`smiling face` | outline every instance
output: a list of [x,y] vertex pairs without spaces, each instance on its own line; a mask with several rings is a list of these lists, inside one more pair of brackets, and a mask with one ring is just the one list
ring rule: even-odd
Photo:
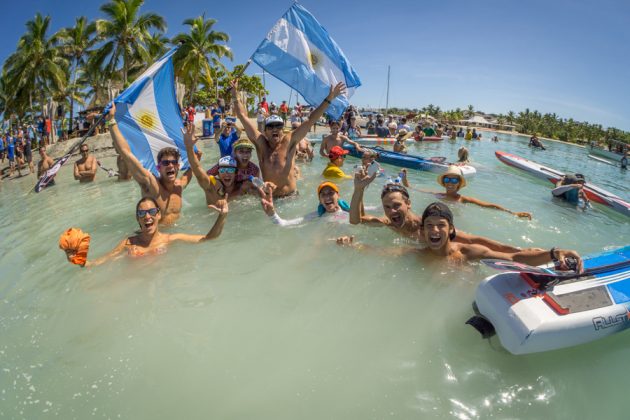
[[411,208],[410,201],[400,192],[391,192],[382,197],[382,203],[385,214],[393,226],[399,228],[403,226]]
[[252,153],[252,149],[247,147],[240,147],[234,151],[234,156],[239,165],[246,166],[251,159]]
[[272,146],[276,145],[280,142],[282,133],[283,125],[282,123],[273,123],[265,126],[265,136]]
[[338,199],[339,199],[339,195],[337,191],[330,187],[326,186],[327,187],[322,188],[319,194],[319,199],[320,203],[325,207],[326,212],[333,213],[339,210]]
[[442,249],[447,246],[450,240],[450,234],[454,231],[454,227],[450,225],[447,219],[439,216],[429,216],[423,219],[421,230],[422,235],[431,250],[437,251]]
[[225,186],[229,187],[233,185],[236,181],[236,175],[237,169],[232,167],[220,167],[219,170],[219,178]]
[[[447,194],[453,194],[458,192],[458,191],[461,187],[461,177],[457,176],[448,176],[450,177],[444,177],[443,179],[445,178],[444,183],[444,185]],[[451,181],[449,183],[445,182],[447,180]]]
[[152,235],[158,231],[158,223],[161,218],[161,214],[157,205],[152,199],[143,199],[137,207],[136,213],[136,217],[142,233]]
[[163,180],[166,180],[170,182],[174,182],[177,178],[178,173],[179,169],[178,156],[167,154],[161,155],[161,159],[158,163],[158,170],[160,174],[160,178]]

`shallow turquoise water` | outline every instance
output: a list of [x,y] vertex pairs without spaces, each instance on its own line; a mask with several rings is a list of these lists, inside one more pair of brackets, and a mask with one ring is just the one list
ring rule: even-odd
[[[625,418],[625,376],[630,334],[622,334],[575,348],[528,356],[512,356],[500,347],[498,340],[484,341],[465,323],[478,281],[493,273],[477,265],[455,268],[415,257],[390,258],[336,247],[327,239],[352,233],[360,240],[383,248],[405,243],[388,230],[316,222],[295,228],[280,228],[271,224],[253,197],[232,203],[224,232],[219,240],[199,245],[173,245],[164,256],[133,260],[125,257],[90,270],[70,266],[57,246],[57,237],[66,227],[77,226],[92,234],[91,257],[102,255],[136,228],[133,212],[139,193],[134,183],[117,183],[101,172],[92,186],[74,182],[70,164],[59,173],[57,187],[22,198],[35,181],[33,176],[1,184],[0,196],[0,418],[127,418],[131,419],[182,418],[278,419],[487,418]],[[628,199],[630,174],[586,158],[584,149],[550,142],[547,151],[529,151],[524,138],[503,136],[497,145],[485,134],[482,142],[449,141],[411,146],[412,153],[453,158],[461,144],[469,145],[476,174],[463,193],[535,215],[531,222],[500,212],[467,205],[453,206],[457,228],[521,246],[568,247],[588,254],[630,243],[630,220],[598,205],[586,214],[551,199],[551,185],[498,162],[493,150],[504,150],[556,168],[584,172],[589,180]],[[287,218],[302,215],[316,208],[315,190],[326,160],[319,158],[305,166],[300,198],[277,203],[278,212]],[[171,231],[205,233],[216,218],[207,211],[201,191],[194,181],[186,191],[183,217]],[[433,173],[412,173],[409,178],[415,187],[439,189]],[[431,195],[413,192],[413,207],[418,213],[435,198]],[[380,205],[378,184],[367,190],[366,205]],[[217,155],[217,148],[205,143],[205,167]],[[350,200],[352,182],[342,184],[342,196]],[[113,156],[102,161],[113,166]]]

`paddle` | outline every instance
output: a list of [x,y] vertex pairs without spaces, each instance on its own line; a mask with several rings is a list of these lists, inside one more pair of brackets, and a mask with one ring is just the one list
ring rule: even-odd
[[481,262],[486,265],[494,269],[504,271],[511,271],[537,275],[545,277],[560,278],[558,279],[569,278],[578,278],[606,272],[628,267],[630,267],[630,259],[625,260],[614,263],[591,268],[585,270],[579,274],[574,271],[563,271],[561,272],[550,269],[546,269],[538,267],[511,261],[496,259],[482,259]]

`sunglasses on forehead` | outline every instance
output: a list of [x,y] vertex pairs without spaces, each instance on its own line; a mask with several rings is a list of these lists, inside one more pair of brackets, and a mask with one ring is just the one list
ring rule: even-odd
[[410,198],[408,192],[405,187],[399,184],[391,183],[384,185],[381,195],[381,200],[387,193],[394,192],[399,192],[405,196],[406,198]]

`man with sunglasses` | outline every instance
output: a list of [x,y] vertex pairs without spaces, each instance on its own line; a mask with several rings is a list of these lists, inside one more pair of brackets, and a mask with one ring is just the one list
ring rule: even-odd
[[[414,213],[411,209],[410,197],[406,188],[401,183],[389,183],[384,186],[381,193],[382,204],[385,215],[380,217],[365,214],[363,210],[363,196],[365,188],[374,180],[378,172],[371,176],[368,175],[367,170],[363,168],[355,174],[354,182],[355,186],[350,209],[350,224],[364,224],[370,226],[388,227],[402,235],[418,241],[425,242],[420,230],[422,223],[422,217]],[[499,252],[516,252],[520,249],[487,238],[458,231],[456,242],[478,244]]]
[[[38,163],[37,173],[37,177],[39,178],[54,165],[54,161],[51,157],[47,155],[46,150],[46,146],[42,144],[39,148],[39,152],[41,160]],[[47,185],[54,185],[55,180],[53,178]]]
[[[155,176],[143,166],[133,154],[127,142],[116,123],[115,116],[116,108],[113,104],[106,118],[110,133],[115,146],[126,163],[132,176],[140,186],[142,197],[149,197],[155,199],[159,206],[161,214],[159,223],[167,225],[172,224],[179,218],[181,210],[183,189],[188,185],[192,176],[192,170],[186,171],[181,178],[177,178],[179,170],[179,152],[176,148],[168,147],[161,149],[157,156],[157,168],[159,172],[159,177]],[[193,129],[195,125],[190,125]]]
[[297,194],[297,172],[295,168],[296,151],[298,143],[307,135],[314,124],[318,121],[333,99],[340,95],[345,93],[345,85],[341,82],[331,88],[329,94],[319,106],[310,114],[308,119],[297,128],[289,133],[283,134],[284,121],[279,117],[273,114],[265,120],[265,130],[262,134],[250,120],[238,96],[238,80],[233,80],[232,85],[232,96],[234,100],[236,114],[243,125],[248,137],[255,145],[259,161],[259,165],[265,181],[270,181],[277,186],[273,193],[275,197],[283,197]]
[[194,134],[194,127],[188,126],[184,133],[184,141],[192,171],[200,186],[205,193],[207,206],[214,205],[219,203],[223,200],[231,200],[239,196],[250,193],[261,196],[265,193],[255,187],[249,178],[243,179],[238,177],[238,164],[236,160],[230,156],[225,156],[220,158],[217,166],[216,175],[209,175],[203,169],[197,157],[194,153],[194,146],[197,140]]
[[94,181],[98,166],[96,160],[94,156],[89,154],[89,149],[86,143],[80,146],[80,159],[75,162],[74,167],[74,179],[79,181],[81,183],[86,183]]

